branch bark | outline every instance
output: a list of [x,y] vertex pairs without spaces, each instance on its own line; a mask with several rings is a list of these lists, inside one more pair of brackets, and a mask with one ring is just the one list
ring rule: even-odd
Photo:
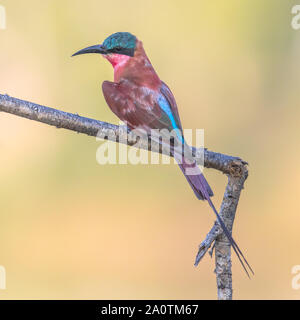
[[[62,128],[91,136],[100,137],[111,140],[111,137],[115,137],[117,142],[126,144],[134,147],[138,141],[130,135],[125,126],[120,126],[80,116],[79,115],[65,112],[8,96],[0,94],[0,111],[47,124],[58,128]],[[220,210],[220,215],[229,230],[232,231],[236,211],[240,196],[244,183],[248,176],[247,163],[238,157],[234,157],[210,151],[206,149],[204,151],[204,167],[218,170],[227,175],[228,180]],[[222,300],[232,299],[231,249],[228,239],[223,233],[219,223],[216,221],[204,240],[200,245],[196,258],[195,265],[196,267],[214,242],[214,244],[217,285],[218,291],[218,298]],[[153,144],[148,138],[138,142],[138,147],[149,151],[151,146],[153,152]],[[198,163],[203,163],[203,150],[193,148],[193,153]],[[157,152],[169,155],[169,150],[165,150],[159,145]]]

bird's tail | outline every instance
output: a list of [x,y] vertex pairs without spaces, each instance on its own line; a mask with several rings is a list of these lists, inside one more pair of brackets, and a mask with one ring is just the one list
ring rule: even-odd
[[247,265],[253,275],[254,273],[251,267],[233,238],[232,238],[231,234],[225,225],[212,202],[210,197],[214,195],[208,183],[195,162],[191,164],[187,163],[184,157],[179,165],[182,171],[193,190],[199,200],[207,200],[210,206],[213,210],[216,216],[218,221],[221,226],[231,245],[236,254],[248,277],[250,278],[248,271],[246,267]]

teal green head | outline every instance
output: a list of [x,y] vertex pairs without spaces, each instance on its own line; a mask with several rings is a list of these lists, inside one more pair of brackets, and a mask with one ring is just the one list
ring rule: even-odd
[[96,53],[104,55],[114,54],[112,53],[133,57],[135,52],[137,42],[137,38],[129,32],[118,32],[113,34],[106,38],[102,44],[89,47],[76,52],[73,56],[89,53]]
[[135,51],[136,45],[137,40],[135,36],[128,32],[119,32],[113,34],[104,40],[103,45],[107,50],[108,51],[110,51],[114,53],[121,53],[133,56]]

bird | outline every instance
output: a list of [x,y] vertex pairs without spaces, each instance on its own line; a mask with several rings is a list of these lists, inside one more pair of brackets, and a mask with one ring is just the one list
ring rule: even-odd
[[253,275],[253,270],[246,259],[227,228],[215,207],[211,199],[213,192],[192,155],[191,149],[184,139],[182,126],[175,98],[169,87],[160,79],[144,50],[143,43],[134,35],[129,32],[117,32],[106,38],[103,43],[87,47],[76,52],[72,56],[92,53],[99,54],[110,62],[114,70],[114,81],[104,81],[102,85],[102,89],[105,100],[113,113],[128,126],[129,130],[142,130],[149,134],[157,129],[167,132],[173,132],[173,140],[169,138],[170,149],[172,154],[178,163],[180,168],[196,196],[200,200],[206,200],[212,209],[222,229],[229,241],[248,277],[250,278],[247,266]]

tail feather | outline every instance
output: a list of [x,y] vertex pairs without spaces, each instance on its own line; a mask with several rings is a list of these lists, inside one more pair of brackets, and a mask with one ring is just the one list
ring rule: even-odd
[[201,173],[200,168],[196,168],[199,170],[199,174],[193,175],[188,175],[185,173],[187,166],[188,165],[184,163],[179,165],[183,173],[193,190],[195,194],[199,200],[206,200],[206,198],[202,191],[203,187],[207,192],[208,196],[211,197],[214,195],[213,192],[205,178]]
[[[203,200],[207,200],[210,206],[213,210],[215,214],[220,225],[229,241],[239,260],[248,277],[250,278],[249,273],[246,267],[246,265],[254,276],[254,273],[251,267],[233,238],[232,238],[231,234],[224,223],[217,211],[215,207],[210,198],[210,197],[214,195],[208,183],[203,175],[200,170],[195,163],[191,165],[184,162],[179,164],[182,171],[193,190],[198,199]],[[190,175],[186,174],[186,169],[191,167],[192,165],[194,170],[200,171]]]
[[246,264],[253,275],[254,275],[254,271],[253,270],[249,264],[247,260],[244,256],[238,245],[237,245],[235,241],[232,237],[229,231],[225,225],[223,221],[215,208],[210,198],[206,200],[210,203],[209,204],[213,210],[225,234],[229,240],[229,241],[237,256],[240,262],[248,277],[250,278],[250,276],[246,267],[245,264]]

